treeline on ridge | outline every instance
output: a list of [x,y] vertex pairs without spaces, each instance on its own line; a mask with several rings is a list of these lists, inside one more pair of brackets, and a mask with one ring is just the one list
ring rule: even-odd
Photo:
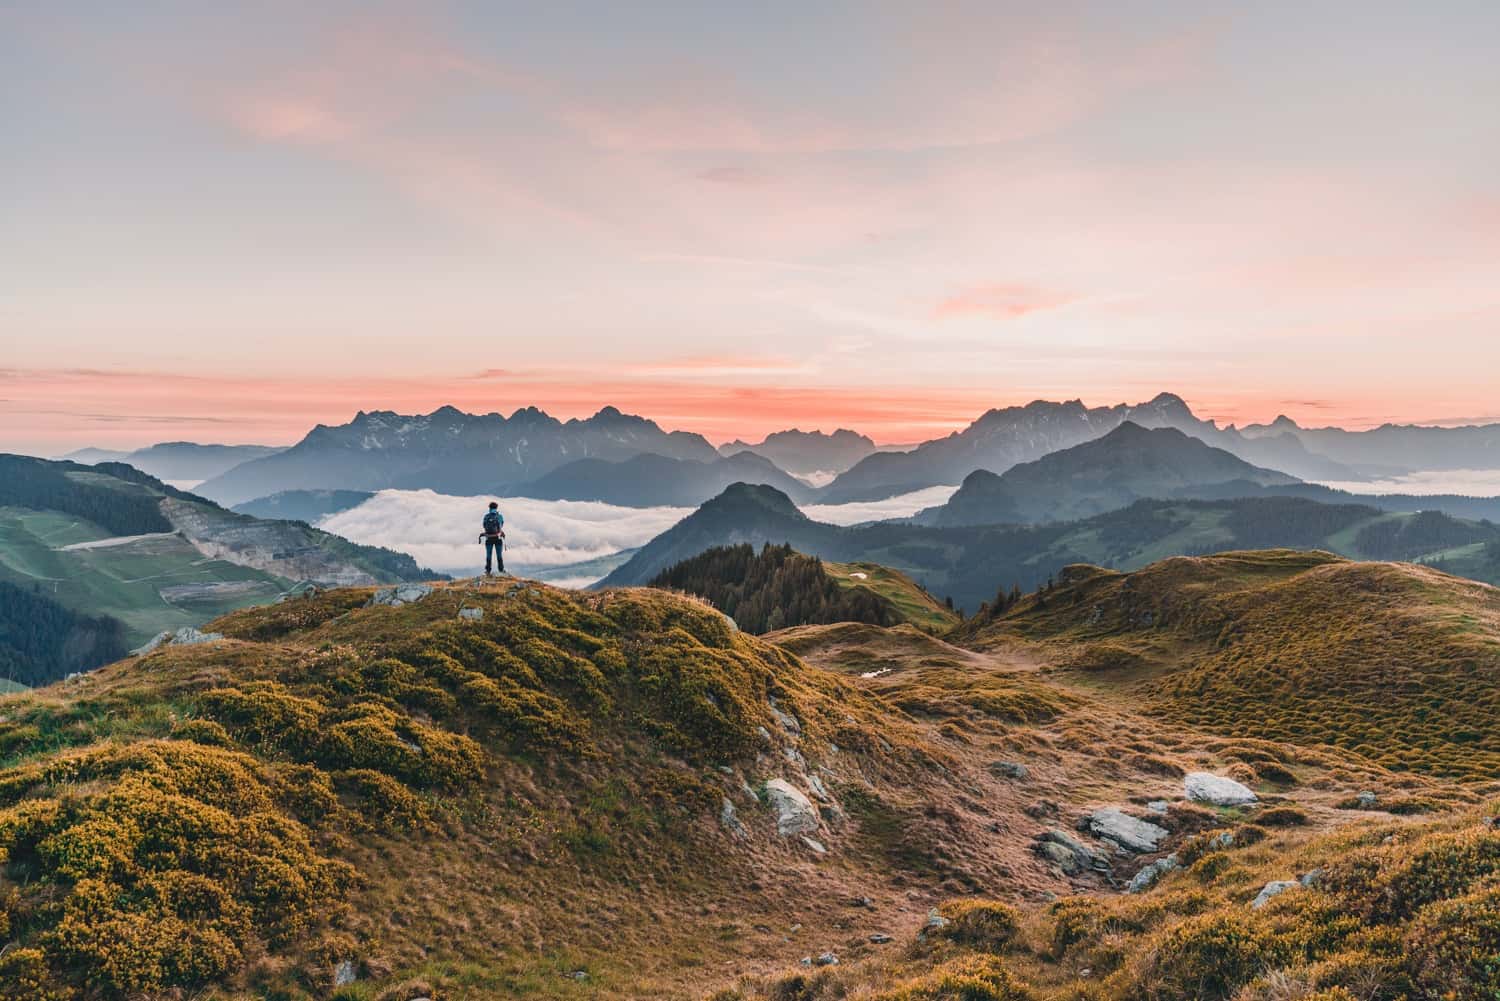
[[826,573],[821,559],[800,554],[789,545],[765,545],[758,553],[751,544],[716,547],[666,569],[651,581],[651,586],[677,589],[703,598],[732,618],[743,631],[754,634],[800,625],[854,622],[886,626],[898,624],[900,617],[890,602],[867,588],[841,586]]
[[91,617],[78,614],[45,596],[34,586],[30,589],[0,581],[0,677],[34,687],[64,678],[70,673],[88,670],[119,659],[128,652],[124,624],[110,617]]
[[0,455],[0,505],[58,511],[85,519],[119,535],[134,535],[173,531],[173,526],[159,509],[158,498],[147,493],[119,490],[70,478],[64,471],[98,472],[87,467],[45,461],[17,455]]

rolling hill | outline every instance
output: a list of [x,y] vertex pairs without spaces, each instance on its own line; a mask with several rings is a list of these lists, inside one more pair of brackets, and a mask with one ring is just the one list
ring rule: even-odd
[[1128,420],[1101,437],[1012,467],[999,475],[980,469],[969,475],[948,503],[918,515],[918,521],[944,526],[1077,520],[1125,507],[1139,499],[1201,496],[1205,492],[1236,492],[1248,487],[1282,486],[1300,483],[1294,476],[1253,466],[1232,454],[1170,427],[1147,429]]
[[1090,563],[1128,571],[1173,555],[1196,555],[1235,549],[1284,547],[1327,550],[1352,557],[1431,561],[1448,571],[1500,583],[1500,526],[1454,519],[1437,512],[1414,514],[1388,512],[1360,504],[1326,504],[1300,498],[1271,496],[1214,500],[1146,501],[1080,521],[1027,526],[927,526],[889,522],[845,528],[812,521],[773,488],[735,485],[641,548],[601,582],[600,586],[645,584],[664,569],[718,545],[787,543],[799,552],[835,562],[868,562],[898,570],[934,594],[970,611],[1013,584],[1030,591],[1071,563]]
[[290,490],[276,493],[234,505],[230,510],[262,519],[303,521],[312,524],[324,517],[355,507],[374,496],[372,492],[347,490]]
[[[325,586],[425,579],[434,576],[402,553],[356,545],[298,522],[263,520],[226,511],[211,502],[173,488],[132,468],[117,464],[84,465],[0,455],[0,580],[53,607],[49,612],[66,635],[59,643],[73,650],[88,646],[85,638],[100,634],[95,620],[119,621],[123,643],[134,646],[165,630],[198,625],[226,611],[272,600],[296,584],[311,582]],[[59,669],[82,670],[119,655],[115,644],[92,655],[42,659],[52,665],[31,680],[45,680]]]

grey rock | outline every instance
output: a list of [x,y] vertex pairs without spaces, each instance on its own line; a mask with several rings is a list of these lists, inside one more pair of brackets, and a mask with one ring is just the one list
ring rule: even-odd
[[1206,803],[1216,806],[1235,806],[1251,804],[1257,802],[1257,795],[1246,786],[1232,779],[1206,772],[1193,772],[1185,776],[1184,782],[1185,796],[1192,801]]
[[1147,803],[1147,810],[1152,813],[1161,816],[1165,816],[1168,812],[1170,804],[1165,800],[1154,800]]
[[1324,871],[1321,867],[1313,869],[1299,877],[1298,882],[1304,887],[1310,888],[1316,887],[1323,877]]
[[484,615],[484,609],[476,607],[466,607],[459,610],[458,614],[459,618],[472,621],[478,621],[483,619]]
[[830,801],[832,798],[821,779],[816,775],[806,775],[809,786],[812,791],[814,796],[821,801],[826,802]]
[[1252,909],[1260,909],[1273,897],[1287,890],[1301,886],[1298,880],[1279,880],[1267,883],[1262,889],[1252,903]]
[[1089,828],[1093,833],[1114,843],[1120,847],[1133,852],[1148,852],[1155,851],[1159,843],[1170,834],[1167,830],[1157,825],[1132,817],[1116,808],[1102,808],[1089,816]]
[[813,960],[813,964],[817,966],[825,966],[838,965],[839,961],[838,957],[830,951],[821,954]]
[[929,929],[938,929],[948,926],[949,920],[942,916],[936,908],[932,908],[929,912],[928,916],[924,924],[924,928]]
[[1055,828],[1048,830],[1037,836],[1036,850],[1038,854],[1059,866],[1066,875],[1073,875],[1093,869],[1099,860],[1097,855],[1085,844],[1067,832]]
[[352,960],[340,960],[335,966],[333,973],[333,983],[335,987],[345,986],[354,982],[358,973]]
[[1025,765],[1017,762],[1005,761],[994,761],[987,766],[990,772],[998,776],[1018,780],[1025,780],[1029,778],[1029,771]]
[[737,815],[734,805],[728,798],[723,797],[719,818],[722,827],[737,838],[747,838],[747,832]]
[[869,936],[869,941],[874,944],[886,944],[892,942],[894,937],[884,933],[874,933]]
[[136,655],[148,654],[165,645],[184,646],[216,642],[224,639],[223,633],[203,632],[191,626],[184,626],[174,631],[165,631],[156,635],[153,639],[141,647],[130,652]]
[[1378,802],[1378,797],[1376,793],[1372,791],[1366,790],[1358,793],[1356,797],[1357,808],[1366,810],[1374,808]]
[[783,836],[816,833],[820,826],[817,812],[806,795],[783,779],[777,778],[767,782],[765,786],[767,800],[777,814],[777,830]]
[[807,835],[801,835],[801,841],[817,855],[822,855],[827,853],[827,848],[822,842]]
[[409,583],[377,590],[368,603],[368,606],[383,606],[398,607],[421,600],[432,593],[433,586],[426,584]]
[[800,723],[795,716],[781,709],[775,696],[768,696],[768,701],[772,714],[783,728],[795,736],[801,736],[802,730]]
[[1153,886],[1162,876],[1179,867],[1178,855],[1172,854],[1157,860],[1144,867],[1133,876],[1127,887],[1127,891],[1131,893],[1141,893]]
[[766,742],[770,742],[772,738],[770,731],[764,726],[757,726],[757,734]]

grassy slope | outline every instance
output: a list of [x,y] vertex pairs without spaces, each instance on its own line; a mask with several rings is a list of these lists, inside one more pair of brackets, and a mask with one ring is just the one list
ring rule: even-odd
[[[152,538],[120,546],[61,552],[61,546],[111,537],[109,531],[69,515],[10,507],[0,509],[0,576],[22,586],[35,582],[60,603],[91,615],[109,615],[125,623],[130,643],[140,643],[162,630],[197,624],[235,609],[268,601],[290,583],[270,574],[218,560],[210,560],[181,538]],[[243,581],[256,583],[256,588],[230,597],[214,598],[175,605],[165,600],[158,590],[164,586],[214,581]]]
[[[905,621],[926,631],[941,633],[951,628],[959,622],[958,616],[917,585],[904,574],[880,565],[866,562],[838,563],[824,561],[825,572],[844,588],[864,588],[882,597],[895,607]],[[866,574],[864,579],[853,578],[854,573]]]
[[[87,981],[108,993],[207,982],[199,997],[326,997],[336,961],[353,961],[363,978],[341,998],[485,998],[525,992],[559,997],[692,997],[741,973],[760,974],[831,946],[849,961],[876,955],[870,932],[909,933],[942,894],[1001,891],[1029,900],[1068,890],[1069,881],[1028,850],[1036,830],[1071,820],[1031,820],[1022,809],[1041,796],[1066,814],[1092,804],[1170,797],[1184,767],[1224,768],[1257,746],[1176,732],[981,655],[916,658],[898,674],[868,681],[818,669],[742,633],[700,603],[648,589],[581,595],[524,583],[448,586],[405,608],[364,608],[365,588],[236,613],[213,625],[233,638],[222,643],[170,649],[0,702],[0,846],[8,860],[0,886],[10,945],[0,978],[47,985],[72,998]],[[1437,803],[1467,797],[1348,758],[1292,751],[1281,756],[1307,783],[1295,793],[1320,818],[1356,789],[1407,783]],[[817,833],[829,855],[777,835],[771,810],[746,790],[779,776],[811,789],[804,772],[821,776],[833,802]],[[1020,783],[985,768],[996,757],[1028,762],[1033,777]],[[725,800],[735,803],[745,836],[728,833],[717,818]],[[802,730],[795,736],[772,711],[771,694]],[[460,607],[483,608],[482,621],[459,619]],[[1116,859],[1120,879],[1138,863]]]
[[1328,554],[1271,551],[1169,560],[1130,574],[1101,572],[1059,587],[1040,604],[1034,596],[970,637],[983,644],[1019,637],[1040,644],[1097,684],[1127,688],[1161,715],[1184,724],[1284,741],[1328,743],[1353,750],[1390,767],[1454,776],[1485,777],[1500,772],[1500,732],[1493,726],[1500,708],[1500,590],[1409,564],[1351,562]]

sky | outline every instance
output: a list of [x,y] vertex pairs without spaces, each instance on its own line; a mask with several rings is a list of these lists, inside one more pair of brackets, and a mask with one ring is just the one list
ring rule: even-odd
[[1500,5],[1492,2],[1138,3],[577,3],[61,4],[0,1],[0,448],[54,454],[84,445],[127,447],[163,440],[292,443],[314,423],[344,423],[359,409],[502,411],[535,404],[560,417],[584,416],[607,404],[721,440],[785,428],[857,428],[884,442],[916,441],[958,429],[987,408],[1047,397],[1107,404],[1178,392],[1203,416],[1242,423],[1287,414],[1308,425],[1500,420]]

